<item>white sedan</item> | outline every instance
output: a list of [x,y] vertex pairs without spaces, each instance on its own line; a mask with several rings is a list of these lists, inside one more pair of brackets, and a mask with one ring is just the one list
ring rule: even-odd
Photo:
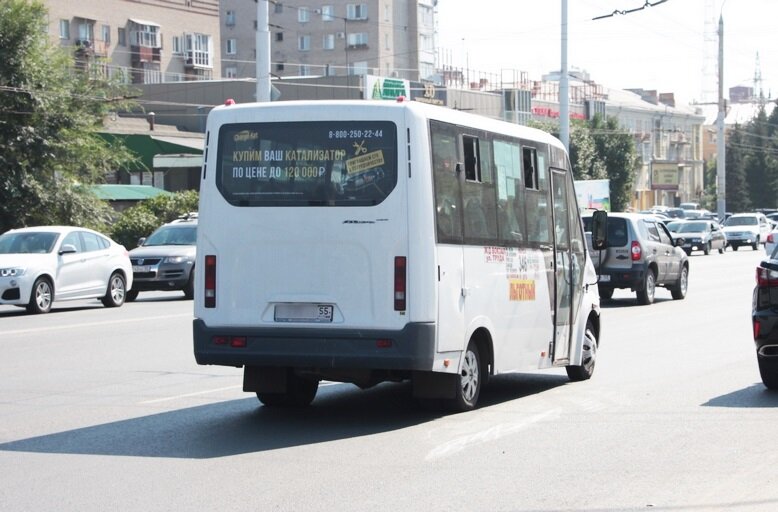
[[127,291],[131,289],[133,274],[128,252],[125,248],[102,234],[85,228],[58,226],[43,226],[10,230],[0,236],[0,304],[23,306],[31,313],[48,313],[54,301],[100,298],[106,307],[119,307],[124,303]]

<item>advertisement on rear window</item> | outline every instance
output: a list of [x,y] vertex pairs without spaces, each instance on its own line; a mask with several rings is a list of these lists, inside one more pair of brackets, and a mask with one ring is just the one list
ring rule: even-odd
[[218,164],[216,184],[226,200],[236,206],[368,206],[381,203],[395,187],[397,180],[397,140],[395,124],[384,121],[349,121],[342,122],[257,123],[226,125],[220,129]]

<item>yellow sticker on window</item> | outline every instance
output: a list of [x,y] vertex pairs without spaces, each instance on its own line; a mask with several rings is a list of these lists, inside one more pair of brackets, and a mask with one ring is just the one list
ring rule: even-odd
[[378,150],[357,157],[346,160],[347,173],[350,175],[357,174],[373,168],[379,167],[384,165],[383,150]]

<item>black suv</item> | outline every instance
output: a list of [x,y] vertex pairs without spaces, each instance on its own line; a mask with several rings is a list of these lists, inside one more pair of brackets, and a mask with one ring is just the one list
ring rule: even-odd
[[186,298],[191,299],[194,294],[194,269],[196,250],[197,214],[190,214],[160,227],[147,238],[140,238],[138,247],[129,252],[133,273],[133,287],[126,295],[126,301],[135,301],[139,291],[163,290],[165,291],[182,290]]
[[[656,287],[660,286],[669,289],[674,299],[685,299],[688,287],[689,260],[687,255],[680,247],[685,241],[681,238],[673,239],[663,222],[649,215],[622,213],[608,213],[607,248],[603,251],[596,251],[590,246],[593,262],[598,269],[599,279],[598,287],[600,296],[605,299],[611,299],[615,288],[627,288],[636,292],[638,302],[645,305],[653,303]],[[588,240],[591,244],[591,217],[586,215],[583,220]]]
[[752,313],[753,333],[756,349],[757,360],[762,381],[768,389],[778,390],[778,259],[778,252],[774,252],[769,259],[762,261],[756,269],[756,285],[753,292],[752,307]]

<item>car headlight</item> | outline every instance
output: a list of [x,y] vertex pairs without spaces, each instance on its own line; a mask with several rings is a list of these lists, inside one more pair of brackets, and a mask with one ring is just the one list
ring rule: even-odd
[[0,268],[0,277],[16,277],[23,276],[26,270],[25,268],[17,267],[10,268]]
[[166,263],[178,264],[190,261],[190,258],[189,258],[185,256],[173,256],[171,257],[166,257],[165,260]]

